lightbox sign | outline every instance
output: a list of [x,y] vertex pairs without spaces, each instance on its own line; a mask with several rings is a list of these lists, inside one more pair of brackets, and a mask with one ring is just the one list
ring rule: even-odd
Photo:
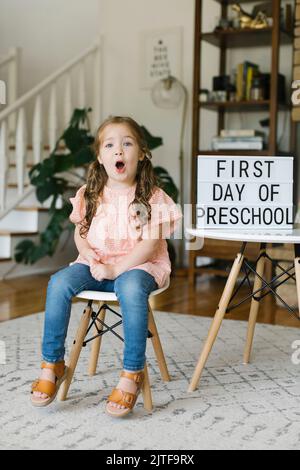
[[246,229],[261,228],[290,229],[293,225],[293,157],[269,157],[237,156],[231,157],[217,155],[219,156],[198,156],[197,189],[197,228],[241,228]]

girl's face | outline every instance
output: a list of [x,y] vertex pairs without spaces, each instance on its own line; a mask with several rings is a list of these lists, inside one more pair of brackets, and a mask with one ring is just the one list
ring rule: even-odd
[[101,136],[101,143],[98,158],[99,162],[103,164],[111,183],[122,186],[129,186],[134,184],[136,178],[137,168],[139,160],[143,160],[145,156],[144,156],[139,147],[136,138],[128,125],[124,124],[109,124],[104,129]]

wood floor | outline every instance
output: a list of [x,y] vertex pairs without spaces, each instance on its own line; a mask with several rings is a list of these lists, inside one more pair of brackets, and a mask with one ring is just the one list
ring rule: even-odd
[[[166,311],[170,312],[210,317],[214,315],[216,309],[225,284],[225,279],[206,275],[198,277],[196,286],[193,289],[188,283],[187,276],[172,276],[170,288],[165,292],[151,301],[152,307],[156,310]],[[49,275],[39,275],[3,281],[0,284],[0,322],[39,312],[44,311],[47,285],[49,279]],[[300,321],[293,317],[284,309],[280,308],[270,296],[267,296],[261,304],[258,321],[265,323],[299,327]],[[248,320],[249,308],[250,304],[249,301],[226,316],[230,319]]]

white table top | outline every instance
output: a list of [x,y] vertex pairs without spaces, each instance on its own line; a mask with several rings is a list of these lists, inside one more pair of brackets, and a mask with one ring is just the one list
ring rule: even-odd
[[186,232],[190,235],[201,238],[206,238],[220,240],[233,241],[250,242],[283,243],[300,244],[300,227],[297,223],[292,230],[282,230],[278,229],[274,230],[270,230],[264,229],[260,231],[258,230],[224,229],[217,228],[213,229],[206,228],[202,229],[186,228]]

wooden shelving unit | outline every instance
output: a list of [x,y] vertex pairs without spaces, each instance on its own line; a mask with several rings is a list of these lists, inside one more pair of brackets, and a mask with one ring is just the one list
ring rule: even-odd
[[[197,197],[197,155],[253,155],[257,156],[280,155],[293,155],[296,145],[296,123],[290,119],[290,147],[289,152],[282,152],[277,145],[277,132],[278,110],[291,110],[291,103],[278,103],[278,97],[279,50],[281,44],[289,44],[293,47],[294,36],[293,31],[284,31],[280,25],[280,14],[281,0],[272,0],[273,14],[273,26],[262,30],[245,29],[207,32],[202,33],[202,17],[204,8],[211,0],[195,0],[194,71],[193,100],[193,123],[191,199],[194,208],[196,207]],[[201,78],[202,42],[207,42],[220,48],[219,75],[224,75],[226,71],[226,54],[228,49],[270,46],[270,72],[271,76],[270,89],[270,99],[261,101],[219,102],[199,102],[199,91],[201,87]],[[229,112],[251,112],[268,111],[270,120],[268,145],[266,149],[259,151],[230,150],[217,152],[200,148],[200,117],[208,110],[216,112],[218,117],[218,135],[225,126],[225,114]],[[191,284],[195,283],[196,275],[205,272],[210,272],[220,275],[220,268],[213,269],[206,267],[197,268],[196,261],[198,257],[208,257],[218,260],[233,259],[236,253],[230,244],[218,246],[219,242],[206,243],[201,251],[190,251],[189,278]],[[237,3],[233,0],[216,0],[221,6],[220,17],[226,18],[229,4]],[[250,3],[250,0],[240,0],[240,4]],[[193,225],[195,222],[195,209],[193,213]]]

